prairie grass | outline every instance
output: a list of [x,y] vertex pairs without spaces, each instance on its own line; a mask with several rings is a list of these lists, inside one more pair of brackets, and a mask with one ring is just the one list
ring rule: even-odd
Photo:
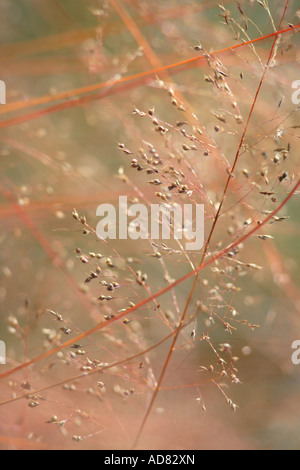
[[[0,365],[0,447],[4,449],[225,449],[299,448],[299,372],[291,361],[291,343],[297,338],[300,312],[297,199],[299,195],[299,107],[292,102],[292,83],[300,78],[299,55],[300,12],[295,1],[197,1],[143,2],[128,0],[79,1],[47,0],[40,2],[1,2],[0,11],[4,26],[0,48],[1,78],[7,85],[7,104],[0,107],[0,140],[1,144],[0,203],[1,238],[0,339],[7,343],[7,366]],[[120,196],[125,194],[130,202],[205,205],[205,244],[200,252],[187,251],[184,242],[173,240],[98,240],[96,209],[102,202],[117,205]]]

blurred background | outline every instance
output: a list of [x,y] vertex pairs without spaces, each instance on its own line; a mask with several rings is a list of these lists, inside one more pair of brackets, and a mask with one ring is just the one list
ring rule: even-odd
[[[242,43],[274,33],[281,21],[285,1],[229,1],[181,0],[150,1],[120,0],[2,0],[0,6],[2,22],[0,45],[1,79],[6,83],[6,105],[0,105],[0,337],[7,345],[7,366],[1,366],[0,375],[91,328],[163,288],[199,264],[200,253],[176,253],[153,246],[152,241],[120,241],[104,244],[95,235],[97,205],[104,203],[118,204],[118,197],[126,194],[131,201],[158,202],[155,194],[176,178],[192,190],[179,201],[204,202],[206,209],[206,232],[208,236],[263,70],[269,58],[274,36],[246,46]],[[179,336],[177,346],[139,444],[143,449],[300,449],[300,366],[292,364],[292,342],[300,340],[299,193],[276,215],[283,218],[264,228],[265,241],[253,235],[243,243],[236,263],[223,258],[202,271],[189,308],[187,326]],[[78,380],[70,379],[95,366],[129,358],[158,343],[177,326],[192,285],[192,279],[128,316],[128,323],[119,321],[84,339],[82,344],[69,347],[7,377],[0,378],[0,445],[2,449],[78,448],[109,449],[130,448],[147,409],[170,347],[170,341],[122,365]],[[213,236],[208,255],[212,257],[275,209],[296,185],[299,175],[299,111],[291,100],[293,81],[300,80],[299,33],[291,26],[300,23],[296,1],[291,1],[281,28],[289,28],[278,43],[258,99],[220,223]],[[165,178],[158,188],[147,183],[156,177],[130,167],[132,159],[151,155],[151,147],[162,161],[159,178]],[[112,302],[97,302],[99,295],[108,295],[105,282],[118,284]],[[84,282],[97,267],[102,270],[102,281]],[[73,208],[89,223],[87,228],[72,217]],[[180,130],[197,136],[193,144]],[[227,403],[228,397],[238,407],[235,413]],[[155,120],[166,129],[157,132]],[[284,171],[289,175],[278,183]],[[219,363],[222,355],[228,366]],[[235,373],[240,383],[233,383]],[[228,370],[228,379],[221,373]]]

